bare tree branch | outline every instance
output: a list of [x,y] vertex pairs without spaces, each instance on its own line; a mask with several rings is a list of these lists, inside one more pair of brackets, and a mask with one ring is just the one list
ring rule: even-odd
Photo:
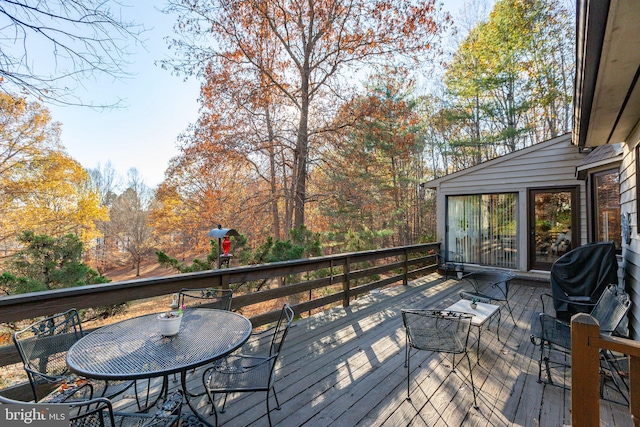
[[123,6],[115,0],[0,0],[0,91],[7,93],[28,93],[53,104],[82,105],[96,107],[110,107],[115,105],[95,105],[80,98],[74,91],[88,79],[103,75],[118,79],[128,77],[127,68],[130,43],[142,43],[139,37],[144,30],[142,26],[123,20],[122,16],[113,12],[110,6],[115,5],[119,11]]

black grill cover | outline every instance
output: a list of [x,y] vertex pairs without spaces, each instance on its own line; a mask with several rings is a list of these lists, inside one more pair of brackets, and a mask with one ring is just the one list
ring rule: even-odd
[[[618,266],[615,251],[615,246],[613,242],[603,242],[583,245],[566,253],[555,261],[551,268],[551,289],[554,297],[595,304],[608,284],[618,284],[617,272]],[[569,318],[578,311],[591,311],[586,308],[554,300],[554,307],[557,313],[557,317]]]

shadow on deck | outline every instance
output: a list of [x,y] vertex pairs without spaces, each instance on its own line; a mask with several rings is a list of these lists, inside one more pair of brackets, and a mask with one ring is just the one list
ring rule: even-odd
[[[406,369],[404,365],[405,338],[400,308],[444,308],[458,300],[458,292],[466,287],[465,281],[443,280],[437,273],[401,286],[395,286],[356,300],[347,308],[338,308],[294,322],[281,355],[277,375],[276,388],[282,408],[271,413],[274,425],[285,426],[510,426],[558,426],[570,424],[570,392],[562,388],[537,383],[539,350],[529,341],[529,324],[532,313],[539,310],[539,295],[549,288],[528,284],[513,284],[510,300],[516,324],[504,310],[500,325],[500,342],[496,334],[497,321],[493,321],[483,330],[478,364],[473,366],[474,381],[478,390],[478,410],[474,410],[466,363],[460,365],[451,375],[451,359],[428,352],[418,352],[412,358],[411,401],[406,400]],[[264,392],[238,395],[229,395],[226,412],[218,415],[221,426],[268,426]],[[627,407],[601,400],[601,426],[633,426]],[[192,391],[202,390],[200,370],[190,374]],[[115,405],[122,408],[135,402],[126,394]],[[205,402],[202,398],[198,403],[204,408]],[[476,361],[474,344],[472,362]]]

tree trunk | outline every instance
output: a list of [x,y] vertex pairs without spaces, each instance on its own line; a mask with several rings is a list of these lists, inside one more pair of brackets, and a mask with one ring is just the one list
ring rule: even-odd
[[301,71],[301,78],[300,113],[295,154],[296,160],[295,180],[294,203],[294,228],[298,228],[305,225],[305,220],[304,216],[305,212],[306,183],[308,152],[308,137],[309,93],[309,68],[307,59]]
[[475,97],[474,122],[474,131],[476,143],[475,151],[476,155],[475,164],[480,164],[482,161],[481,136],[480,113],[480,100],[478,92],[476,90]]
[[295,166],[290,173],[287,169],[287,159],[284,153],[282,153],[282,188],[284,189],[285,197],[285,214],[283,226],[283,230],[284,240],[288,240],[290,237],[290,231],[292,227],[293,217],[293,205],[294,183],[295,181],[293,175],[295,172]]
[[278,204],[276,174],[276,168],[274,148],[275,141],[272,123],[271,120],[269,108],[266,108],[265,116],[268,135],[269,145],[268,153],[269,151],[270,173],[271,199],[271,205],[273,225],[273,234],[275,239],[280,239],[280,221],[279,217]]

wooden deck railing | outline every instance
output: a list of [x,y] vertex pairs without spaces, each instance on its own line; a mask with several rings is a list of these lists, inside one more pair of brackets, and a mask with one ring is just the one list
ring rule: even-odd
[[598,323],[594,318],[584,312],[573,316],[571,321],[572,361],[571,389],[572,413],[572,425],[584,427],[598,427],[600,423],[599,411],[600,385],[600,349],[605,349],[629,355],[629,384],[630,412],[632,420],[635,426],[640,426],[640,389],[636,383],[640,380],[640,343],[632,340],[608,336],[600,334]]
[[[80,309],[128,302],[141,299],[177,293],[181,288],[193,288],[217,286],[227,289],[232,285],[253,281],[267,281],[294,275],[310,274],[325,269],[326,273],[316,278],[247,294],[233,294],[232,309],[238,311],[250,305],[303,293],[308,293],[309,299],[291,305],[296,313],[303,313],[339,302],[348,307],[350,301],[357,296],[387,285],[400,282],[406,285],[410,279],[424,275],[436,269],[438,263],[434,254],[439,252],[440,243],[423,244],[327,256],[314,258],[191,273],[155,278],[126,281],[9,296],[0,298],[0,323],[14,322],[62,312],[73,307]],[[21,362],[14,345],[0,346],[0,367]],[[250,318],[254,328],[277,320],[280,310],[260,313]],[[312,298],[310,291],[334,286],[342,285],[340,291]],[[13,390],[11,394],[15,397],[21,393]]]

